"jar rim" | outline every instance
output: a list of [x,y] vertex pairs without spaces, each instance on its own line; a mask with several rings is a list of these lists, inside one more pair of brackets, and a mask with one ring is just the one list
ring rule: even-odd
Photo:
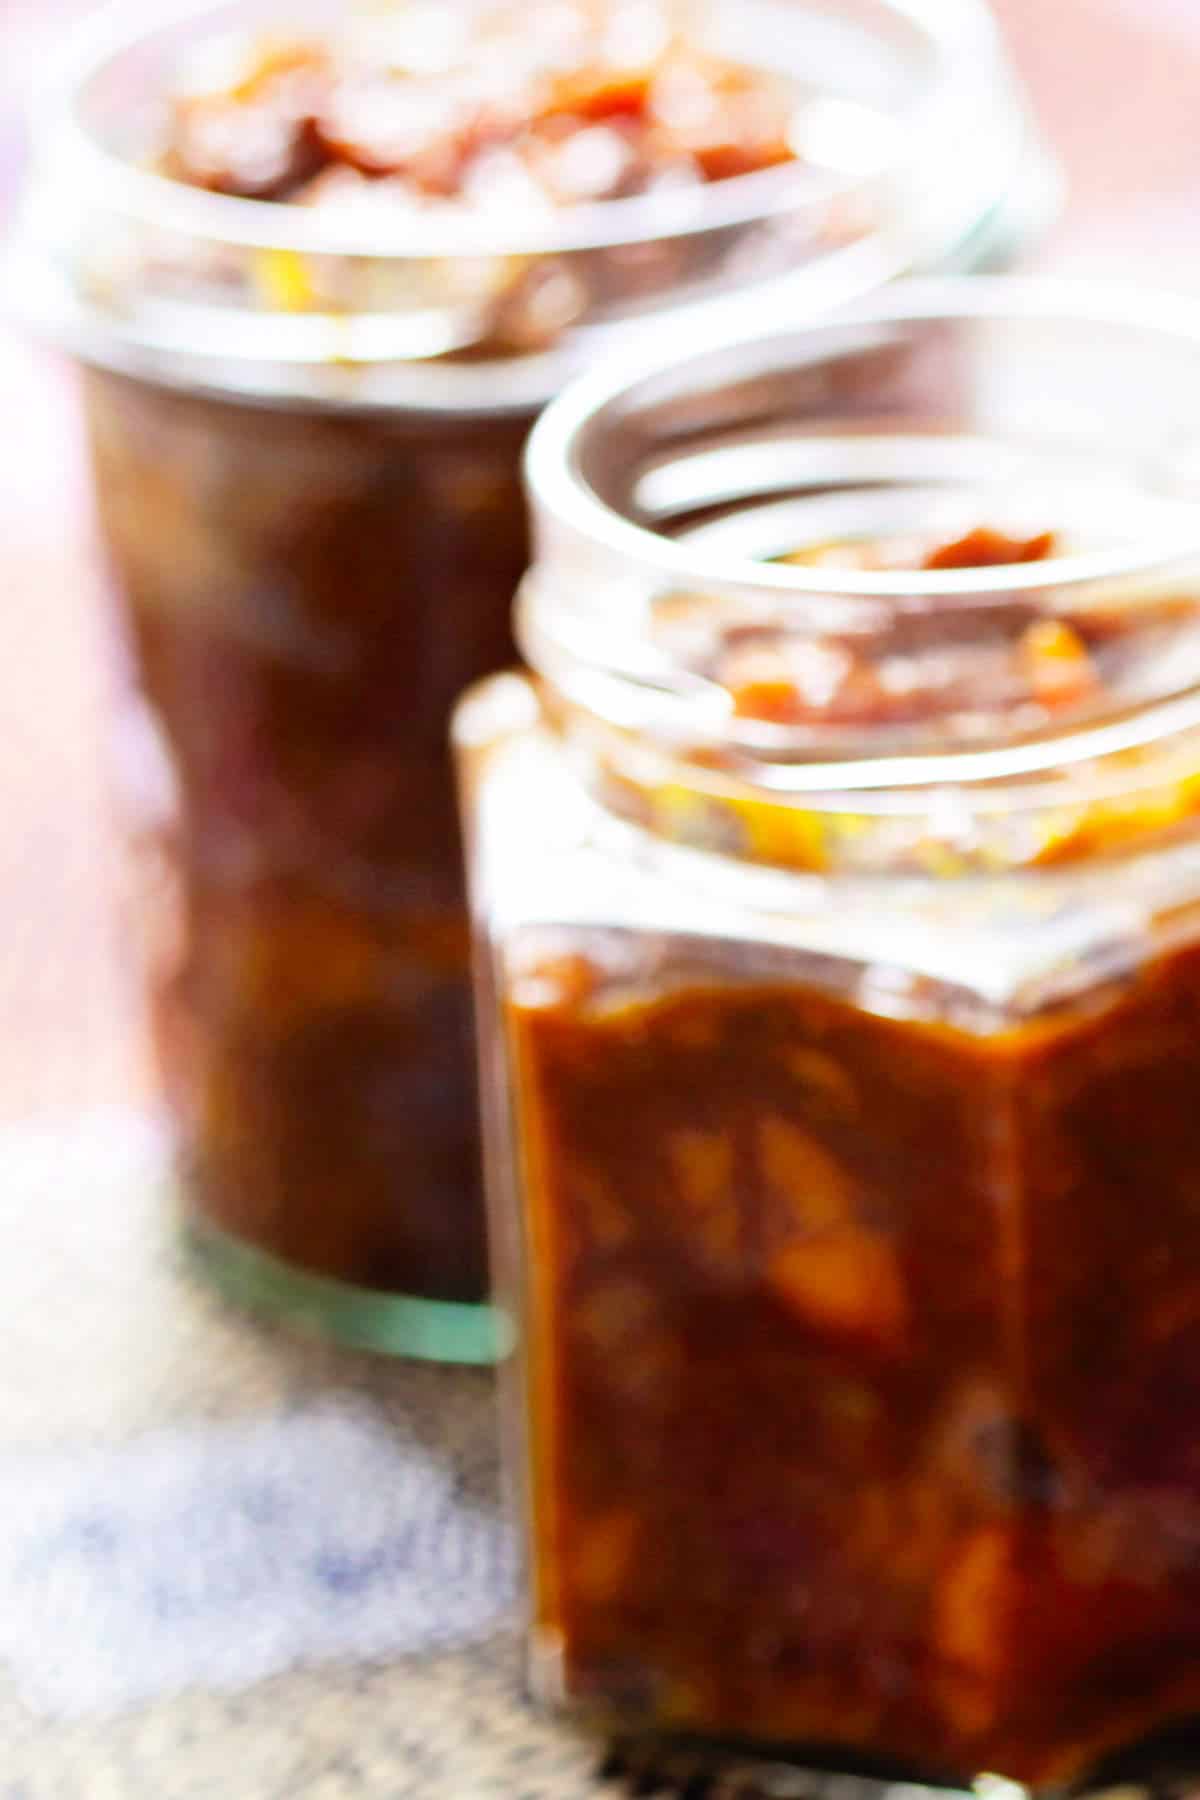
[[[819,838],[820,856],[861,858],[875,850],[869,817],[899,810],[919,822],[938,797],[960,795],[973,824],[986,815],[1000,822],[978,854],[988,863],[1072,855],[1193,824],[1200,802],[1200,666],[1194,624],[1200,604],[1200,437],[1186,414],[1200,379],[1200,325],[1188,300],[1147,290],[1052,279],[952,277],[899,283],[814,320],[759,323],[735,337],[699,333],[586,375],[543,413],[527,448],[526,477],[535,523],[535,560],[519,596],[518,638],[543,683],[552,719],[596,770],[607,795],[665,837],[691,833],[760,843],[762,858],[800,867]],[[1040,507],[1045,452],[1080,380],[1115,350],[1108,328],[1153,350],[1114,394],[1113,409],[1134,392],[1130,454],[1152,497],[1129,487],[1133,536],[1110,547],[980,567],[875,571],[773,560],[786,548],[761,536],[829,512],[828,493],[844,492],[848,517],[864,516],[861,494],[892,490],[909,532],[922,528],[910,508],[930,491],[911,481],[907,462],[924,420],[942,470],[974,445],[1004,494],[1012,454],[1029,457]],[[1138,600],[1175,600],[1188,627],[1139,666],[1137,656],[1068,701],[959,699],[953,654],[938,661],[941,646],[1019,645],[1032,622],[1058,623],[1128,606],[1136,631]],[[766,645],[768,670],[787,686],[789,645],[830,655],[842,672],[880,665],[916,681],[930,668],[929,709],[889,715],[885,688],[851,689],[844,715],[800,694],[794,713],[738,704],[737,644]],[[1069,340],[1081,350],[1017,446],[1003,435],[1029,398],[1022,377]],[[1161,406],[1143,384],[1162,353],[1169,371],[1189,373]],[[970,361],[974,324],[999,327],[999,375],[989,388],[987,329]],[[926,849],[955,868],[975,865],[970,854],[933,834]],[[886,475],[854,460],[854,444],[893,449]],[[951,510],[975,509],[989,485],[966,478]],[[917,373],[903,354],[877,374],[871,353],[915,346]],[[940,324],[968,326],[960,363]],[[932,648],[930,663],[905,662],[915,641]],[[1111,475],[1125,495],[1124,442]],[[1183,494],[1156,479],[1174,474],[1178,454]]]
[[[482,212],[431,208],[418,235],[408,217],[389,230],[386,215],[357,230],[340,228],[338,213],[206,191],[130,162],[99,143],[78,115],[84,89],[118,57],[162,32],[220,13],[228,0],[174,0],[165,7],[154,0],[111,0],[73,30],[71,45],[56,62],[38,107],[46,109],[41,135],[66,149],[74,174],[84,176],[100,201],[146,224],[193,228],[195,235],[250,248],[407,260],[462,255],[544,255],[664,241],[767,220],[796,211],[813,187],[813,174],[802,163],[778,165],[676,193],[619,198],[563,208],[552,216],[494,223]],[[877,0],[882,11],[921,34],[935,70],[919,112],[923,130],[936,137],[945,103],[987,49],[998,52],[994,29],[984,8],[943,9],[933,0]]]
[[757,375],[786,361],[779,348],[850,326],[1022,321],[1125,327],[1175,343],[1200,357],[1200,322],[1194,304],[1183,295],[1134,284],[1048,277],[953,275],[899,280],[877,292],[844,301],[818,318],[782,324],[778,315],[729,336],[701,328],[672,336],[669,352],[647,344],[584,375],[545,409],[531,435],[525,457],[526,489],[545,533],[564,526],[599,552],[635,562],[678,585],[714,589],[728,583],[742,592],[764,596],[842,596],[851,601],[1019,593],[1148,573],[1200,551],[1200,502],[1193,532],[1154,547],[1068,553],[1021,565],[908,571],[814,568],[744,557],[722,557],[706,545],[701,552],[635,521],[605,500],[583,473],[582,445],[607,415],[617,419],[648,393],[687,388],[689,375],[742,356]]
[[[234,0],[113,0],[79,27],[51,69],[34,112],[34,151],[26,193],[4,260],[7,299],[28,327],[88,363],[175,386],[271,404],[460,414],[533,413],[578,372],[648,336],[667,310],[674,326],[737,325],[749,303],[781,317],[820,310],[917,267],[972,254],[1014,201],[1027,203],[1034,228],[1052,210],[1059,187],[982,0],[947,9],[939,0],[843,0],[827,13],[820,0],[802,0],[802,16],[833,37],[810,71],[813,92],[841,93],[841,72],[856,68],[849,46],[866,39],[890,98],[879,103],[896,125],[896,141],[880,168],[848,178],[783,165],[676,193],[597,202],[519,225],[465,211],[415,227],[415,221],[348,220],[340,211],[210,193],[126,160],[86,113],[89,104],[123,117],[104,81],[160,91],[143,64],[171,54],[179,33],[215,34]],[[576,299],[548,342],[505,349],[493,337],[496,299],[545,270],[566,278]],[[223,272],[219,282],[193,288],[188,270],[211,259]]]

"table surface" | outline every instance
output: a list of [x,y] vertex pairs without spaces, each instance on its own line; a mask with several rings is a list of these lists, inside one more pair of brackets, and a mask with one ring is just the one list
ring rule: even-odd
[[[168,1223],[164,1145],[153,1115],[155,1089],[119,924],[121,871],[106,788],[109,677],[100,582],[73,389],[56,363],[0,331],[0,399],[9,431],[0,470],[0,960],[0,1217],[7,1218],[0,1284],[0,1800],[350,1800],[354,1796],[574,1800],[598,1793],[590,1750],[523,1708],[509,1616],[509,1547],[498,1516],[486,1376],[389,1366],[293,1340],[228,1313],[178,1266]],[[1184,0],[1000,0],[1002,24],[1071,184],[1066,212],[1035,260],[1044,267],[1200,289],[1200,6]],[[0,207],[16,179],[15,99],[67,0],[0,0]]]

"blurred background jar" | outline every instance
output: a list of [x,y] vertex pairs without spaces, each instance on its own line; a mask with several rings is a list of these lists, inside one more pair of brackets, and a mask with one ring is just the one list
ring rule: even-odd
[[[21,307],[82,364],[101,522],[129,625],[131,684],[124,733],[127,815],[157,886],[142,928],[156,1037],[180,1139],[189,1242],[214,1277],[234,1296],[374,1348],[471,1361],[491,1356],[470,1037],[469,954],[445,724],[462,686],[513,659],[508,607],[528,554],[518,461],[531,418],[573,371],[650,331],[681,334],[746,307],[815,308],[915,266],[1000,256],[1052,199],[1053,181],[984,10],[885,0],[828,8],[772,0],[685,8],[638,4],[530,9],[305,6],[300,13],[257,3],[107,12],[76,32],[67,69],[39,107],[32,175],[8,272]],[[574,124],[620,120],[626,150],[647,85],[639,70],[674,33],[695,66],[676,90],[671,157],[604,178],[552,131],[541,164],[488,155],[445,175],[447,94],[490,32],[487,67],[521,70],[520,44],[554,42]],[[752,95],[787,93],[784,149],[734,130],[682,155],[696,104],[731,64]],[[438,166],[418,204],[402,179],[417,145]]]
[[609,1726],[807,1747],[810,1761],[969,1785],[985,1772],[1046,1791],[1079,1781],[1200,1711],[1200,1113],[1200,337],[1190,303],[982,279],[896,286],[818,326],[734,338],[580,382],[536,428],[528,461],[540,553],[523,586],[518,632],[535,675],[493,677],[457,711],[480,960],[488,1163],[504,1301],[521,1349],[511,1369],[509,1451],[527,1505],[532,1683],[542,1698]]

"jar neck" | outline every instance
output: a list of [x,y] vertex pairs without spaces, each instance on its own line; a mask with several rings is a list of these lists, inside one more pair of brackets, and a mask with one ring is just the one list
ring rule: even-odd
[[943,880],[1018,871],[1065,870],[1146,851],[1196,834],[1200,807],[1200,689],[1089,729],[1053,734],[1005,748],[936,757],[864,757],[833,763],[754,764],[708,745],[667,739],[584,701],[579,693],[544,677],[540,683],[544,720],[592,797],[606,813],[668,844],[741,864],[805,875],[911,876]]
[[1195,426],[1200,349],[1193,318],[1151,297],[1100,296],[1059,284],[976,280],[901,284],[821,320],[690,346],[587,378],[544,414],[532,436],[526,469],[534,502],[536,558],[518,604],[519,642],[546,686],[548,710],[603,803],[663,838],[790,870],[914,870],[937,875],[1072,863],[1114,854],[1189,828],[1196,810],[1200,746],[1200,465]]

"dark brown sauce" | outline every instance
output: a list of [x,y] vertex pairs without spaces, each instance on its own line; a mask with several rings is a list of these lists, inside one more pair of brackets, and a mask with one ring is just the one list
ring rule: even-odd
[[1200,950],[1187,948],[1068,1012],[991,1036],[881,1017],[786,979],[742,985],[686,976],[660,996],[604,1005],[601,973],[583,958],[544,969],[527,1003],[518,984],[507,1009],[527,1178],[538,1622],[562,1639],[569,1696],[635,1724],[856,1753],[964,1781],[984,1769],[1037,1785],[1078,1778],[1099,1759],[1200,1708]]
[[181,780],[185,821],[178,848],[190,931],[187,964],[160,987],[157,1011],[169,1088],[184,1128],[194,1201],[206,1218],[303,1269],[371,1288],[474,1301],[486,1293],[466,916],[455,795],[444,738],[451,704],[464,685],[514,658],[508,613],[528,552],[518,466],[526,421],[374,420],[236,406],[96,374],[89,386],[101,516],[131,615],[141,681],[163,727]]

